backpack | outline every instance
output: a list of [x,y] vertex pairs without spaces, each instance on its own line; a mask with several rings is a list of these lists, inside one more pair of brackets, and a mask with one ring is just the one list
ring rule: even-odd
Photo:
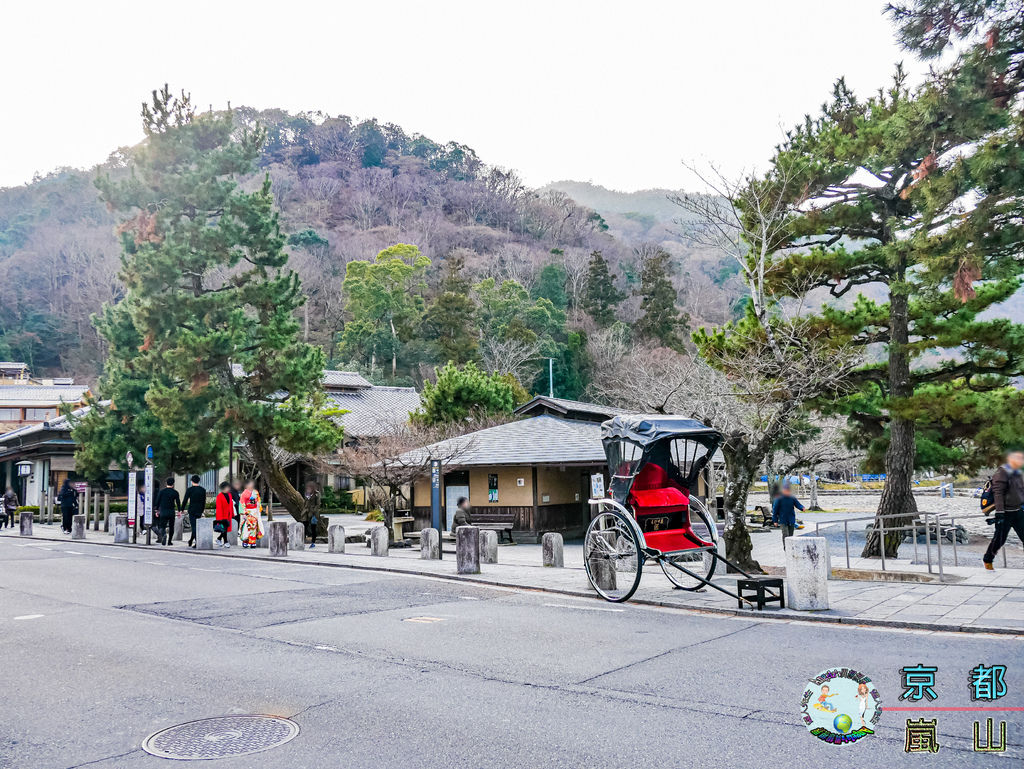
[[[995,512],[996,507],[993,493],[991,476],[983,488],[979,499],[981,511],[984,515]],[[990,525],[994,523],[996,519],[994,517],[990,518],[986,518],[985,522]]]

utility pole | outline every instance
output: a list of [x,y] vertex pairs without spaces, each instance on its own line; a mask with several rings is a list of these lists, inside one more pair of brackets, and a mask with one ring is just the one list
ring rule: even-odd
[[553,358],[549,358],[549,397],[554,398],[553,387]]

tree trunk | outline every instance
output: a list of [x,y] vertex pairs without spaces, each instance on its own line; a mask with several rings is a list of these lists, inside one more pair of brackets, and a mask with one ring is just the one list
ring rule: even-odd
[[[917,514],[916,502],[911,490],[916,450],[914,421],[899,417],[891,417],[889,424],[889,443],[885,458],[886,481],[877,512],[873,531],[867,538],[861,557],[880,557],[879,532],[884,516],[885,540],[885,554],[887,558],[895,558],[900,544],[908,533],[904,531],[889,533],[888,529],[907,525]],[[888,384],[890,402],[910,397],[913,393],[907,344],[909,337],[909,302],[901,276],[900,282],[890,295],[890,331]]]
[[275,460],[268,440],[260,436],[245,436],[253,461],[272,492],[296,521],[304,521],[305,501],[302,495],[294,488],[280,464]]
[[748,465],[735,456],[731,458],[726,453],[726,476],[724,488],[724,502],[726,517],[726,526],[723,538],[725,543],[725,557],[748,573],[763,573],[759,563],[753,559],[750,532],[746,524],[746,506],[748,493],[755,470],[751,471]]

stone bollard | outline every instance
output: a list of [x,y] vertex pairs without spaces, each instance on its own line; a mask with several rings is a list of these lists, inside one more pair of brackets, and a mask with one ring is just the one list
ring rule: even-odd
[[129,543],[130,531],[128,525],[128,518],[127,514],[118,514],[114,516],[114,542],[120,544]]
[[328,553],[345,553],[345,527],[337,525],[330,525],[328,529]]
[[196,520],[196,550],[212,550],[214,545],[214,533],[213,529],[214,519],[203,517]]
[[479,533],[480,539],[480,557],[481,563],[490,564],[498,564],[498,539],[496,531],[485,529],[481,529]]
[[232,546],[240,546],[240,523],[232,518],[230,523],[231,529],[229,530],[227,539],[229,544]]
[[564,544],[562,535],[559,533],[545,533],[542,538],[542,558],[543,566],[560,568],[564,567]]
[[269,549],[269,525],[270,521],[262,520],[264,535],[259,539],[257,544],[258,548]]
[[86,514],[78,514],[73,516],[72,523],[71,539],[76,540],[84,540],[86,537],[85,533],[86,529]]
[[286,557],[288,552],[288,524],[284,521],[273,521],[267,524],[267,532],[266,539],[268,539],[269,555],[273,557]]
[[20,514],[20,536],[27,536],[29,537],[33,535],[33,513],[30,511],[22,511]]
[[479,528],[472,526],[459,526],[456,531],[456,548],[457,574],[480,574],[480,541]]
[[439,560],[441,556],[439,532],[434,528],[426,528],[421,531],[421,551],[420,558],[426,560]]
[[298,521],[291,521],[287,523],[288,550],[301,550],[305,548],[305,529],[304,524]]
[[388,556],[389,552],[389,539],[387,527],[381,526],[373,529],[370,533],[370,545],[371,555],[376,556]]
[[104,493],[103,502],[103,532],[109,532],[110,518],[110,493]]
[[172,540],[175,541],[183,541],[184,521],[184,515],[180,514],[175,516]]
[[787,608],[798,610],[826,610],[830,608],[828,591],[829,561],[827,540],[823,537],[800,536],[787,538],[785,554],[786,576],[786,598]]
[[[617,586],[616,567],[615,562],[606,556],[598,555],[591,557],[589,564],[590,572],[597,587],[603,590],[609,591],[616,590]],[[614,531],[597,531],[594,536],[604,539],[610,547],[614,549],[617,537]]]

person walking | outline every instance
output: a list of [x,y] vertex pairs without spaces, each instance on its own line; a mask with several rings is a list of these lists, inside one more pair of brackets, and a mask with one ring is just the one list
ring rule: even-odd
[[1024,476],[1021,471],[1024,466],[1024,452],[1017,450],[1009,452],[1003,465],[998,468],[991,478],[991,487],[995,516],[993,537],[983,557],[984,567],[988,570],[994,570],[993,562],[997,553],[1005,544],[1011,529],[1024,543]]
[[171,547],[174,530],[174,521],[176,513],[181,509],[182,505],[179,493],[174,487],[174,477],[168,477],[165,482],[165,487],[160,490],[155,499],[155,526],[158,544]]
[[804,510],[803,506],[793,494],[791,486],[785,482],[781,487],[779,496],[775,498],[772,507],[772,516],[773,524],[781,526],[784,550],[786,538],[794,535],[796,524],[795,510]]
[[0,502],[0,513],[2,513],[2,523],[0,523],[0,527],[5,527],[7,526],[14,527],[15,523],[15,514],[19,504],[17,495],[12,486],[7,486],[4,494]]
[[310,549],[315,548],[316,541],[321,509],[321,496],[316,483],[312,481],[308,481],[305,487],[305,513],[306,521],[305,523],[306,533],[311,539]]
[[197,521],[204,515],[207,493],[204,487],[200,485],[200,475],[191,475],[191,484],[182,500],[182,508],[187,509],[191,530],[188,546],[194,549],[196,547]]
[[471,510],[469,502],[466,497],[460,497],[457,501],[457,506],[453,518],[451,529],[453,533],[461,526],[468,526],[472,525],[471,520]]
[[231,530],[235,514],[235,507],[231,492],[231,485],[225,481],[220,484],[220,490],[217,496],[215,508],[215,519],[214,528],[219,532],[217,543],[217,548],[229,548],[228,534]]
[[62,531],[66,534],[70,534],[72,529],[73,517],[78,511],[79,507],[78,494],[76,490],[69,479],[65,479],[57,496],[57,500],[60,504],[62,517]]

